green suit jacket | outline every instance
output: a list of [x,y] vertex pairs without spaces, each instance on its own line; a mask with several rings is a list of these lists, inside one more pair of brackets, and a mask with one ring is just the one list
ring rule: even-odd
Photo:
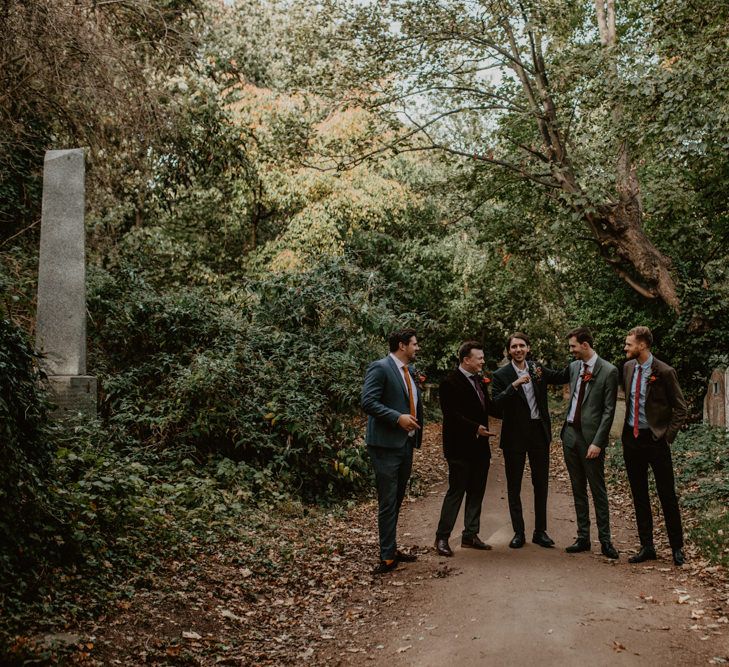
[[[614,417],[619,379],[618,371],[616,367],[598,356],[591,376],[585,387],[581,411],[581,432],[587,445],[594,444],[604,449],[609,443],[609,433]],[[578,379],[582,368],[582,361],[576,360],[570,364],[569,370],[570,402],[568,406],[568,415],[574,394]],[[573,429],[568,429],[566,420],[562,430],[562,440],[566,447],[573,447],[575,443]]]

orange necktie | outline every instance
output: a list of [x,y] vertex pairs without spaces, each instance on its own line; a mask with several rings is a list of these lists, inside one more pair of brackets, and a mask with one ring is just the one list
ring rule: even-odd
[[410,412],[411,416],[416,417],[415,404],[412,385],[410,375],[407,366],[403,366],[403,370],[409,398],[409,402]]

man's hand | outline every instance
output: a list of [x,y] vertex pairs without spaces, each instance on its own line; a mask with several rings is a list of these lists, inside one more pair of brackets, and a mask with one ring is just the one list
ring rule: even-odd
[[599,457],[601,453],[601,448],[596,445],[592,444],[587,449],[586,459],[593,459]]
[[408,414],[401,414],[398,420],[398,424],[401,428],[407,432],[409,432],[416,429],[420,429],[420,426],[416,419],[412,415]]
[[485,437],[494,436],[497,434],[496,433],[489,431],[486,426],[480,425],[479,424],[478,431],[478,435],[481,436]]
[[530,382],[531,380],[530,375],[526,375],[520,376],[517,380],[512,383],[512,385],[515,389],[519,387],[519,386]]

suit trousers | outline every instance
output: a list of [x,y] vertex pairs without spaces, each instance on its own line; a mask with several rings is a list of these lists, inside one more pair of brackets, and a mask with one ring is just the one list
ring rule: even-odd
[[436,534],[437,539],[449,539],[454,526],[465,494],[464,525],[462,537],[469,539],[477,536],[480,528],[480,516],[490,463],[490,459],[485,457],[481,459],[469,460],[448,458],[449,476],[449,487],[444,498]]
[[670,447],[664,437],[654,440],[650,429],[641,429],[637,438],[633,436],[632,427],[626,426],[623,431],[622,438],[625,464],[633,498],[639,537],[642,546],[653,545],[653,521],[649,493],[648,472],[649,466],[653,471],[657,492],[663,513],[670,546],[674,549],[683,547],[683,533],[679,507],[675,489],[675,482]]
[[391,448],[372,446],[367,447],[374,470],[378,497],[378,528],[381,560],[387,560],[394,559],[396,554],[396,531],[400,508],[405,495],[412,468],[414,444],[414,438],[409,438],[404,445],[398,448]]
[[525,533],[525,527],[520,494],[527,455],[529,460],[534,496],[535,532],[545,531],[547,524],[547,509],[549,462],[549,446],[546,440],[541,422],[537,420],[531,420],[532,436],[528,448],[524,451],[508,449],[503,450],[507,483],[508,502],[512,525],[514,533]]
[[577,522],[577,538],[590,541],[590,526],[589,505],[587,491],[588,483],[593,500],[598,530],[598,536],[601,543],[610,542],[611,538],[608,499],[604,476],[605,456],[604,447],[599,456],[593,459],[586,459],[587,450],[589,446],[579,429],[575,429],[572,425],[566,424],[563,442],[563,450],[565,462],[570,477]]

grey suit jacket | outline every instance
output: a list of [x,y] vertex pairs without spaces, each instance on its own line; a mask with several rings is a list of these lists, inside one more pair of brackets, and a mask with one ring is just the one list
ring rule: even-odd
[[[409,397],[402,376],[393,359],[389,355],[382,359],[372,362],[366,371],[361,397],[361,407],[368,415],[365,443],[370,446],[390,448],[399,448],[407,442],[408,433],[400,427],[397,422],[400,415],[410,413]],[[423,426],[422,395],[416,375],[410,366],[408,366],[418,398],[416,411],[419,424]],[[422,428],[416,431],[415,447],[419,448],[422,441]]]
[[[609,443],[609,433],[614,417],[619,379],[617,368],[599,356],[594,366],[592,376],[585,386],[580,418],[582,435],[588,445],[593,444],[604,449]],[[578,378],[581,372],[583,361],[576,360],[571,363],[569,368],[570,404],[568,408],[568,415]],[[568,447],[574,446],[573,431],[566,429],[566,420],[562,432],[562,441]]]
[[[667,364],[659,360],[654,356],[646,391],[645,406],[646,416],[650,430],[656,440],[664,437],[669,444],[673,441],[684,422],[687,415],[687,405],[678,382],[675,370]],[[626,408],[625,425],[628,426],[630,392],[637,361],[633,359],[626,362],[623,368],[623,377],[625,392]]]

